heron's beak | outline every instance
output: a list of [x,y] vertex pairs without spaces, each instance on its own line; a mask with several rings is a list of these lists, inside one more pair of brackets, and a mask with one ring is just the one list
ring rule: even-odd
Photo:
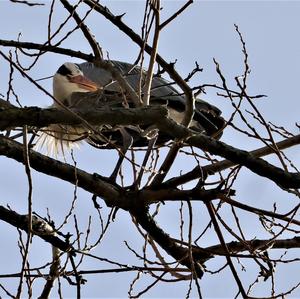
[[77,75],[79,76],[70,77],[69,80],[70,82],[78,84],[82,89],[85,89],[89,91],[97,91],[99,89],[98,85],[94,82],[90,80],[86,77],[82,75]]

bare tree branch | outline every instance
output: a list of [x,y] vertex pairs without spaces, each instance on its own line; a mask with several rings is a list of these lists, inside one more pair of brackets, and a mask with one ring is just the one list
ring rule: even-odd
[[236,164],[238,164],[246,167],[258,175],[269,178],[278,185],[284,188],[300,188],[300,174],[297,173],[287,172],[277,167],[272,165],[261,158],[257,158],[245,151],[233,147],[202,134],[193,135],[192,131],[178,124],[170,119],[164,118],[157,123],[158,129],[169,134],[175,138],[186,140],[187,144],[197,147],[212,154],[218,155],[226,158]]

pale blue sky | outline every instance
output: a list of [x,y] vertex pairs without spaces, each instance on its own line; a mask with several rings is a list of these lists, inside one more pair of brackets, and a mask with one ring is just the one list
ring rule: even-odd
[[[184,77],[192,70],[195,60],[204,68],[203,72],[194,78],[192,85],[207,83],[221,83],[216,73],[213,58],[219,62],[231,88],[236,89],[234,77],[243,73],[243,59],[239,38],[234,28],[234,24],[238,25],[247,45],[251,70],[248,85],[250,94],[266,94],[268,98],[257,100],[257,105],[267,119],[278,125],[283,125],[293,133],[299,133],[294,123],[299,121],[299,94],[300,44],[299,39],[300,17],[300,2],[294,1],[196,1],[191,7],[162,32],[158,52],[168,61],[178,60],[176,66],[178,72]],[[23,41],[44,42],[47,38],[47,18],[49,1],[45,7],[30,8],[5,1],[0,1],[0,26],[2,30],[0,39],[17,39],[19,31]],[[259,207],[270,208],[275,200],[282,212],[286,211],[297,202],[291,196],[280,192],[276,185],[244,170],[233,188],[239,190],[235,199]],[[49,207],[52,217],[60,224],[73,196],[73,185],[33,172],[34,194],[34,210],[42,215],[46,215],[46,207]],[[137,234],[128,216],[121,211],[105,240],[93,253],[104,257],[108,256],[123,263],[138,263],[133,255],[124,247],[123,240],[129,240],[131,245],[141,252],[142,240]],[[102,17],[93,13],[87,21],[104,52],[108,52],[111,59],[134,62],[139,50],[125,35],[121,33]],[[27,206],[26,199],[27,186],[25,173],[22,166],[12,160],[0,157],[0,175],[1,205],[10,204],[18,213],[26,213]],[[126,297],[129,283],[134,274],[117,274],[113,276],[108,275],[88,277],[88,283],[83,289],[84,297]],[[116,160],[116,153],[92,149],[88,146],[83,146],[81,150],[74,153],[79,167],[88,171],[109,174]],[[224,271],[218,276],[206,274],[201,283],[204,297],[225,297],[232,298],[237,290],[230,271]],[[104,1],[114,14],[127,13],[122,19],[136,31],[140,32],[144,1]],[[25,105],[35,105],[43,107],[51,104],[51,100],[39,92],[26,80],[17,75],[14,81],[21,102]],[[79,60],[51,54],[42,58],[30,74],[35,78],[52,75],[63,62]],[[151,290],[147,295],[152,298],[184,297],[187,290],[187,283],[176,284],[164,284]],[[95,216],[89,194],[78,189],[77,209],[82,230],[87,226],[87,217],[91,212]],[[222,139],[226,143],[249,150],[262,146],[228,129]],[[162,211],[161,223],[172,234],[178,234],[176,209],[168,204]],[[2,250],[11,252],[10,260],[19,253],[15,245],[16,239],[8,225],[0,223],[1,230],[8,232],[2,237],[4,241]],[[280,265],[277,269],[279,280],[277,282],[278,290],[285,291],[299,280],[297,275],[286,275],[287,270]],[[242,222],[249,237],[260,236],[261,229],[257,220],[242,212]],[[232,111],[230,104],[210,91],[203,99],[221,108],[225,117],[229,116]],[[62,45],[89,53],[91,51],[81,34],[77,33]],[[33,245],[33,267],[50,255],[50,246],[45,246],[43,252],[38,249],[41,243],[36,239]],[[162,1],[164,8],[161,15],[163,19],[170,15],[184,3],[181,1]],[[7,79],[7,67],[4,61],[0,59],[0,93],[6,95]],[[19,271],[19,264],[14,265],[6,256],[0,256],[0,262],[3,272]],[[172,173],[177,175],[182,168],[185,172],[192,168],[190,160],[183,156]],[[263,296],[265,290],[270,290],[270,281],[258,285],[254,294]],[[58,3],[54,17],[55,22],[60,21],[66,14]],[[109,265],[96,264],[87,260],[84,268],[109,268]],[[299,164],[299,153],[297,149],[290,149],[287,154]],[[243,274],[246,282],[253,282],[255,278],[254,272],[249,271]],[[204,237],[207,246],[217,243],[215,236],[211,235]],[[74,297],[75,287],[64,287],[65,296]],[[51,79],[42,83],[51,92]],[[296,266],[288,271],[296,274]],[[267,158],[273,163],[279,163],[273,158]],[[208,216],[201,212],[201,220]],[[224,208],[223,216],[230,212]],[[11,286],[15,285],[16,281],[11,281]],[[217,266],[212,264],[213,270]]]

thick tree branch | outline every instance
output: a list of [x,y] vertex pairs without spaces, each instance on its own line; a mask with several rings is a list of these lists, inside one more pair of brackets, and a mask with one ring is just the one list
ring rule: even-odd
[[198,147],[211,153],[212,154],[219,155],[231,161],[236,164],[244,166],[251,170],[253,172],[261,176],[268,178],[274,182],[282,188],[300,188],[300,174],[298,173],[287,172],[271,164],[260,158],[257,158],[247,151],[238,149],[222,142],[206,136],[199,135],[191,137],[188,141],[190,145]]
[[[138,201],[143,203],[147,205],[152,203],[172,201],[188,201],[186,200],[193,201],[210,201],[219,197],[225,194],[229,194],[234,195],[234,191],[224,189],[222,190],[218,188],[207,190],[197,188],[189,190],[167,189],[162,189],[158,185],[154,190],[148,189],[143,189],[139,191],[139,193],[132,191],[132,194],[137,194],[138,198]],[[131,192],[128,192],[128,196],[130,197]]]
[[[77,183],[77,185],[87,191],[97,195],[105,200],[108,205],[117,206],[127,209],[129,205],[124,206],[119,199],[121,198],[121,193],[117,186],[109,183],[99,176],[95,176],[79,169],[75,169],[75,167],[43,155],[30,149],[29,154],[31,167],[36,170],[57,178],[64,180],[73,184]],[[23,154],[23,145],[8,138],[0,136],[0,154],[13,159],[21,163],[24,163]]]
[[[184,140],[188,144],[197,147],[212,154],[221,156],[231,161],[235,164],[238,164],[246,167],[258,175],[268,178],[281,187],[286,188],[300,188],[300,174],[298,173],[287,172],[271,164],[260,158],[257,158],[247,151],[241,150],[202,134],[197,134],[185,127],[178,124],[174,121],[165,117],[158,120],[157,124],[157,128],[175,138]],[[107,124],[116,124],[116,120],[115,116],[113,121],[109,120]],[[123,109],[130,114],[131,109]],[[124,118],[120,124],[124,124]],[[102,119],[98,121],[102,124]],[[34,125],[32,121],[29,125]],[[87,119],[90,118],[86,115]]]
[[[192,268],[191,261],[190,261],[188,249],[176,244],[172,238],[167,234],[157,225],[155,221],[149,214],[145,207],[137,205],[131,212],[137,221],[143,228],[144,230],[148,232],[151,236],[161,247],[181,264],[184,265],[191,270]],[[201,264],[195,263],[194,265],[197,276],[200,278],[203,276],[203,272]],[[211,255],[201,254],[202,261]]]
[[[53,108],[43,109],[36,107],[32,107],[20,108],[10,105],[8,109],[2,106],[7,105],[7,101],[0,100],[0,130],[4,130],[16,127],[21,127],[25,124],[37,127],[45,127],[51,124],[79,125],[82,122],[75,115],[63,110]],[[128,125],[141,124],[148,125],[157,122],[161,119],[167,117],[168,113],[167,108],[165,107],[155,105],[147,107],[125,109],[127,108],[115,108],[105,107],[97,109],[91,107],[90,109],[80,110],[73,109],[72,111],[79,115],[91,125],[100,125],[104,124],[117,125]]]
[[[11,225],[24,231],[24,232],[28,233],[28,216],[26,215],[21,215],[17,213],[2,206],[0,206],[0,220],[10,224]],[[54,235],[46,234],[40,234],[34,233],[38,236],[55,247],[60,249],[62,251],[66,252],[71,250],[73,248],[66,242],[61,240],[61,239]]]
[[[49,158],[30,150],[30,159],[31,165],[34,169],[70,182],[74,184],[77,178],[77,185],[86,190],[103,198],[108,205],[120,207],[131,211],[136,218],[138,222],[153,238],[163,248],[176,259],[186,266],[191,269],[190,260],[185,249],[174,245],[174,243],[165,232],[160,229],[152,218],[148,214],[144,206],[145,201],[151,202],[151,197],[154,203],[158,197],[159,200],[167,199],[168,195],[172,195],[169,189],[167,193],[162,192],[159,196],[159,191],[143,190],[131,193],[122,191],[119,187],[108,183],[104,178],[96,177],[76,168],[76,179],[75,178],[75,167],[66,164]],[[264,168],[268,168],[270,173],[267,175],[274,176],[274,181],[283,180],[286,184],[286,180],[293,183],[298,183],[299,178],[295,175],[287,173],[279,169],[260,159],[255,159],[247,153],[242,151],[242,162],[247,163],[251,162],[258,171],[264,173]],[[233,155],[237,160],[239,157],[238,150],[205,136],[197,135],[189,138],[188,142],[192,141],[193,146],[201,142],[202,146],[206,147],[213,151],[218,151],[220,147],[225,155]],[[23,157],[23,145],[2,136],[0,139],[0,154],[14,159],[22,163],[24,162]],[[190,130],[167,119],[159,121],[158,126],[173,132],[176,138],[183,137],[191,134]],[[178,192],[174,190],[173,196],[186,197],[191,197],[196,195],[196,191]],[[201,266],[197,265],[197,271],[199,278],[202,274]],[[204,260],[209,257],[203,257],[203,251],[201,251],[201,255],[197,256],[198,260]],[[201,200],[201,191],[197,191],[199,197]],[[294,177],[292,181],[288,176]],[[218,194],[213,194],[210,199]],[[271,173],[275,170],[275,176]]]
[[70,49],[62,48],[58,47],[54,45],[47,45],[30,42],[23,42],[11,40],[4,40],[0,39],[0,45],[6,47],[11,47],[19,49],[19,48],[33,50],[37,50],[47,53],[45,52],[50,52],[65,55],[70,57],[74,57],[82,59],[91,62],[93,62],[95,58],[92,54],[87,54],[80,51],[75,51]]
[[[214,174],[220,171],[224,170],[237,164],[229,160],[223,160],[218,162],[201,167],[197,166],[192,170],[180,176],[171,178],[163,183],[164,186],[172,188],[196,179],[202,176],[203,173]],[[276,143],[276,147],[280,150],[283,150],[291,147],[300,144],[300,134],[283,140]],[[265,146],[258,149],[249,152],[252,156],[257,158],[269,155],[275,153],[272,146]]]
[[197,147],[214,155],[218,155],[231,161],[236,164],[246,167],[253,172],[259,175],[270,179],[282,188],[300,188],[300,174],[298,173],[287,172],[271,164],[260,158],[257,158],[247,151],[239,149],[217,140],[203,134],[194,134],[190,138],[191,130],[177,124],[173,121],[168,119],[164,119],[156,126],[161,130],[170,134],[175,138],[184,139],[187,144]]
[[[243,243],[234,241],[226,244],[227,247],[231,254],[237,253],[249,250],[249,246],[253,250],[263,251],[269,249],[283,249],[300,248],[300,237],[296,237],[289,239],[278,239],[270,241],[271,240],[263,240],[259,239],[253,240],[247,240]],[[223,255],[225,254],[224,250],[221,245],[213,245],[215,246],[206,247],[204,250],[210,252],[215,255]],[[201,254],[203,253],[203,249],[200,249],[199,252]],[[197,251],[197,247],[193,250]]]
[[[93,175],[86,172],[71,165],[52,159],[30,149],[30,159],[31,167],[38,171],[61,179],[71,183],[71,184],[75,184],[77,177],[77,185],[81,188],[104,199],[107,205],[114,206],[127,210],[133,208],[137,201],[141,204],[146,205],[162,201],[193,200],[209,201],[219,197],[224,194],[228,194],[229,190],[220,190],[219,188],[208,190],[195,189],[189,190],[165,189],[161,189],[157,188],[156,190],[143,189],[138,191],[126,191],[116,184],[113,185],[109,183],[107,178],[97,175]],[[23,146],[17,142],[5,137],[0,137],[0,155],[4,155],[24,164],[23,155]],[[76,172],[76,179],[75,176],[75,170]]]
[[[139,196],[140,191],[132,192],[126,192],[119,190],[117,186],[114,186],[95,176],[89,174],[79,169],[76,169],[76,179],[75,176],[75,168],[72,166],[44,156],[31,150],[29,155],[31,167],[46,174],[54,176],[69,182],[75,184],[84,189],[103,198],[108,206],[116,206],[131,211],[136,218],[138,222],[163,249],[179,262],[189,268],[191,268],[187,250],[176,245],[168,235],[156,225],[152,218],[148,214],[143,202],[138,199],[143,199],[143,195]],[[23,146],[4,137],[0,138],[0,155],[6,154],[5,155],[18,161],[23,163],[23,155],[22,157]],[[6,214],[0,218],[14,225],[15,222],[12,217],[10,221],[6,220],[10,217],[5,217]],[[146,191],[145,199],[156,195],[151,191]],[[199,278],[203,274],[200,265],[197,271]],[[50,240],[53,236],[49,236]]]

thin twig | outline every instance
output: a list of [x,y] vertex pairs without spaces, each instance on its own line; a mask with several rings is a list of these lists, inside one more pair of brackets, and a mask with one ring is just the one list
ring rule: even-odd
[[182,7],[166,20],[160,25],[160,30],[161,30],[165,27],[177,17],[189,6],[193,3],[193,0],[190,0],[186,2]]

